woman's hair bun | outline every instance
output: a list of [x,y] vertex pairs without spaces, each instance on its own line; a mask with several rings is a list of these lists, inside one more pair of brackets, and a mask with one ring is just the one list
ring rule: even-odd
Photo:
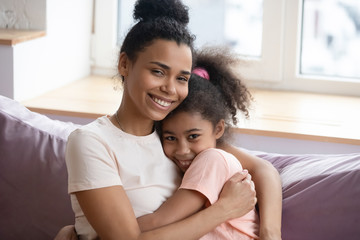
[[161,17],[165,17],[173,19],[178,22],[186,25],[189,21],[188,8],[187,6],[183,4],[181,0],[136,0],[133,16],[135,20],[144,21],[149,21]]

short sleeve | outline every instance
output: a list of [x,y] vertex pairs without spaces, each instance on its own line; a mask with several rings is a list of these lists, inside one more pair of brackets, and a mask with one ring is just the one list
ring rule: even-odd
[[79,191],[100,188],[118,185],[122,185],[115,156],[107,144],[95,134],[89,131],[79,129],[70,134],[66,149],[66,162],[68,173],[68,192],[71,193]]
[[209,202],[212,204],[217,200],[219,195],[225,182],[232,176],[230,168],[227,160],[222,153],[215,149],[209,149],[200,153],[194,160],[190,166],[185,173],[180,188],[184,189],[195,190],[201,193],[208,198]]

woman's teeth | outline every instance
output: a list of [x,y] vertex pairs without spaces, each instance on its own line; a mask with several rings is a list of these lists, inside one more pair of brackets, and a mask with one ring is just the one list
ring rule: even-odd
[[153,97],[153,100],[157,103],[162,106],[167,107],[172,103],[170,102],[168,102],[157,98]]

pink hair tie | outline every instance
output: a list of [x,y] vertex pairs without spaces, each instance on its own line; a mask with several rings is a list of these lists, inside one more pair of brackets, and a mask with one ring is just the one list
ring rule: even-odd
[[197,67],[193,69],[192,73],[197,75],[203,78],[208,80],[210,79],[209,76],[208,71],[207,73],[206,69],[199,67]]

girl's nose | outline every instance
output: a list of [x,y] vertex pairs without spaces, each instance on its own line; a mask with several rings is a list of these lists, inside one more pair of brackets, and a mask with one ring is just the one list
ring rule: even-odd
[[179,141],[179,143],[177,145],[176,154],[179,155],[184,155],[190,153],[190,149],[187,143],[185,142],[187,141]]

